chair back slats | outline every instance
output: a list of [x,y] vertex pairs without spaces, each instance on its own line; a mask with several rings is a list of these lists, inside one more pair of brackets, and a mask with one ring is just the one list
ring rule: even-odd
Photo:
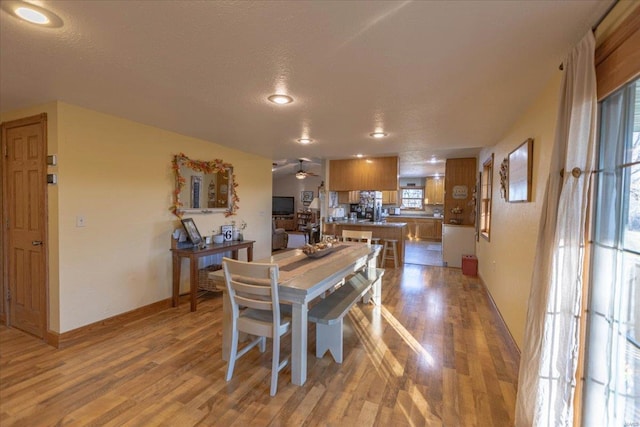
[[233,303],[233,311],[243,307],[253,308],[258,310],[273,311],[279,313],[278,304],[274,304],[274,301],[278,301],[278,290],[277,286],[278,268],[277,264],[255,263],[250,263],[224,258],[223,263],[224,274],[230,298]]
[[260,310],[272,310],[273,306],[271,300],[262,300],[251,298],[236,294],[234,300],[238,306],[252,308]]

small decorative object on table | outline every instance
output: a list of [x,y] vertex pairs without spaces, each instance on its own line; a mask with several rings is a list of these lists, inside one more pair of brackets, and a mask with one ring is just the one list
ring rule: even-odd
[[233,226],[231,225],[222,225],[221,228],[221,234],[223,235],[224,241],[231,241],[233,237]]
[[233,237],[232,239],[236,241],[241,241],[243,240],[243,236],[242,231],[243,230],[247,227],[247,223],[243,220],[242,219],[239,226],[236,225],[236,221],[232,219],[231,224],[231,225],[233,229]]
[[331,253],[335,249],[334,245],[334,241],[325,238],[325,241],[311,245],[313,244],[307,244],[301,248],[304,254],[311,258],[320,258]]

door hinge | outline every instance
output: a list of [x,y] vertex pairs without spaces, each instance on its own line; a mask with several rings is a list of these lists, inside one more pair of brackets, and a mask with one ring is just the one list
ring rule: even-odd
[[7,301],[10,301],[11,299],[11,292],[10,288],[8,289],[7,290]]
[[8,157],[8,152],[6,143],[5,145],[4,143],[3,148],[4,157]]

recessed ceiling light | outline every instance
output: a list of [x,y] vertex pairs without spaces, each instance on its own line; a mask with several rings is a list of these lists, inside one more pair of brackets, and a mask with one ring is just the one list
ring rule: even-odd
[[313,140],[309,138],[301,138],[297,140],[300,144],[310,144]]
[[11,15],[19,19],[39,26],[52,27],[60,27],[63,23],[59,17],[50,11],[39,6],[21,1],[15,0],[4,0],[1,4],[2,9],[9,13]]
[[383,138],[389,135],[387,134],[389,133],[379,131],[375,131],[377,132],[370,133],[370,136],[374,138]]
[[430,161],[431,164],[432,162],[432,164],[437,162],[436,158],[434,157],[432,157]]
[[25,20],[35,24],[44,25],[48,24],[50,22],[47,16],[39,11],[26,7],[18,7],[15,11],[16,15]]
[[359,153],[355,155],[357,158],[361,158],[365,156],[364,155]]
[[276,104],[283,105],[288,104],[293,102],[293,98],[289,96],[281,94],[275,94],[268,97],[268,100]]

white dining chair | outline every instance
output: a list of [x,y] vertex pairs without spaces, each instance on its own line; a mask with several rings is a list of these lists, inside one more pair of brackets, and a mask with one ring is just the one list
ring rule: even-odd
[[366,242],[370,247],[372,239],[372,231],[348,230],[342,230],[342,240],[345,241]]
[[[278,373],[288,364],[289,356],[280,362],[280,347],[281,337],[290,331],[291,319],[287,316],[282,315],[280,308],[277,283],[279,271],[277,264],[270,264],[239,261],[224,257],[222,262],[226,286],[228,291],[232,315],[231,345],[226,376],[226,381],[230,381],[237,360],[258,344],[261,352],[265,351],[267,337],[273,339],[273,348],[270,395],[275,396],[277,389]],[[242,348],[238,350],[239,332],[255,336],[253,340]]]

